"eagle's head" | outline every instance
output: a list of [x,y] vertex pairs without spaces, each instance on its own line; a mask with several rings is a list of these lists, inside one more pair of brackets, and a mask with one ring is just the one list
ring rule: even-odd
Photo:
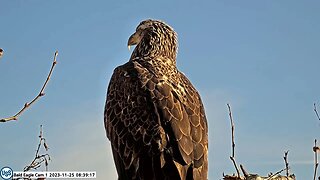
[[159,57],[163,57],[171,59],[173,61],[175,61],[178,47],[177,40],[177,35],[174,30],[170,26],[165,23],[161,21],[157,20],[148,19],[141,22],[137,27],[135,33],[131,35],[128,41],[128,47],[130,48],[131,45],[136,45],[133,53],[132,54],[131,59],[137,57],[148,57],[152,58]]

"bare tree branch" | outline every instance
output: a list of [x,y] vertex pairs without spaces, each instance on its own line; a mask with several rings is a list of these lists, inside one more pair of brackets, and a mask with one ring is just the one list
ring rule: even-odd
[[[283,169],[281,170],[280,170],[277,172],[271,175],[267,178],[267,180],[271,179],[280,174],[285,170],[287,169]],[[287,177],[288,177],[288,176],[287,175]],[[287,178],[286,177],[286,179],[287,179]]]
[[241,163],[240,166],[240,167],[243,173],[245,178],[248,178],[249,176],[249,174],[245,169]]
[[46,140],[43,136],[42,124],[41,126],[40,124],[40,128],[39,143],[36,152],[35,157],[31,163],[27,166],[24,168],[24,172],[28,171],[32,169],[34,169],[34,170],[39,168],[43,162],[44,162],[46,169],[47,172],[48,170],[48,162],[50,159],[50,155],[47,153],[43,154],[39,154],[41,146],[42,144],[45,149],[46,153],[48,150],[48,146],[46,142]]
[[19,116],[34,103],[40,98],[44,96],[45,94],[44,92],[47,85],[50,79],[55,66],[57,63],[56,58],[58,54],[58,51],[56,51],[54,55],[54,57],[52,65],[46,80],[43,85],[39,93],[32,101],[25,103],[23,108],[18,112],[14,115],[10,117],[0,119],[0,122],[7,122],[13,120],[18,120]]
[[318,164],[319,166],[318,159],[318,151],[320,151],[320,149],[317,145],[317,139],[315,139],[315,146],[313,147],[314,155],[314,164],[315,162],[314,171],[314,176],[313,180],[316,180],[317,172]]
[[231,125],[232,137],[232,156],[231,154],[230,158],[232,161],[234,165],[237,172],[238,178],[240,178],[240,172],[235,160],[235,147],[234,132],[235,127],[234,124],[232,116],[232,113],[231,108],[229,104],[227,104],[228,108],[230,121]]
[[319,114],[318,114],[316,106],[316,103],[314,103],[314,110],[316,115],[318,119],[319,121],[320,119]]
[[283,157],[285,162],[285,166],[286,168],[285,167],[286,173],[287,178],[289,175],[289,169],[288,156],[289,150],[287,151],[285,151],[284,157]]

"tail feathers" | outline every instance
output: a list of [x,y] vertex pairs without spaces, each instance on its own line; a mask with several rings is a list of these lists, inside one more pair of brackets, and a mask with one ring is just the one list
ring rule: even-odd
[[[153,156],[151,157],[147,155],[138,158],[132,165],[129,169],[126,169],[121,159],[114,150],[114,160],[117,168],[118,176],[118,180],[206,180],[207,175],[204,167],[194,168],[193,165],[182,165],[171,158],[166,158],[161,160],[160,156]],[[161,161],[164,160],[164,162]]]

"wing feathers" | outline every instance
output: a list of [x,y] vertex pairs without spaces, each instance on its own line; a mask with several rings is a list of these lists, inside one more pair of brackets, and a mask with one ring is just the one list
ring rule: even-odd
[[[198,94],[191,84],[183,74],[178,73],[176,81],[169,81],[168,77],[161,79],[137,62],[130,61],[124,65],[116,68],[109,84],[108,91],[105,114],[105,123],[107,135],[111,142],[115,161],[119,176],[119,180],[132,179],[172,179],[176,179],[178,176],[183,179],[202,179],[197,177],[207,177],[206,171],[207,167],[207,124],[202,103]],[[123,173],[126,175],[120,175],[119,173]]]

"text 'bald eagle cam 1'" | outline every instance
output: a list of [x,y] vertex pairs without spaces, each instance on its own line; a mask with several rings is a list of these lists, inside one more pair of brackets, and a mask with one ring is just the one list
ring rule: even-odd
[[176,66],[177,45],[177,35],[171,27],[163,22],[149,19],[141,22],[136,29],[136,32],[128,39],[128,46],[136,45],[129,61],[115,69],[109,84],[105,109],[104,119],[107,136],[110,140],[115,164],[119,179],[120,180],[207,180],[208,166],[208,133],[207,122],[202,102],[197,91],[183,73],[179,72]]

